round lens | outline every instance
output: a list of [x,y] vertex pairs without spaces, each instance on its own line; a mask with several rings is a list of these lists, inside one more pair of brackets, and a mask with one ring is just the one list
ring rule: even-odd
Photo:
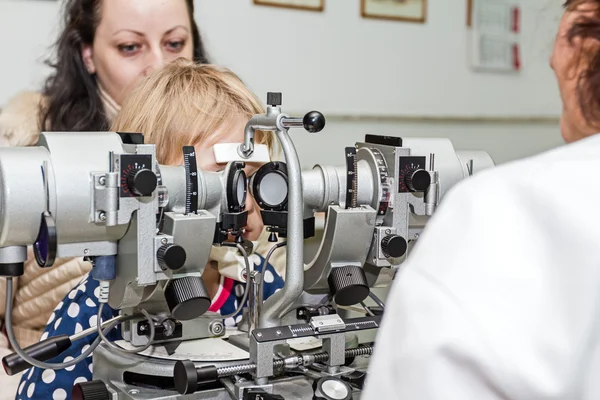
[[242,172],[244,171],[240,171],[237,175],[235,183],[237,191],[237,197],[238,205],[243,208],[245,206],[246,194],[246,178],[245,173]]
[[276,206],[282,204],[285,200],[287,196],[287,181],[280,173],[269,173],[263,177],[260,183],[259,192],[260,190],[260,197],[268,206]]

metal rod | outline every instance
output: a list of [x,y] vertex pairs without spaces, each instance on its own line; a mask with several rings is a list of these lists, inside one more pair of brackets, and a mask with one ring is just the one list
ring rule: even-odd
[[296,150],[286,130],[277,130],[277,135],[284,153],[288,171],[289,190],[288,195],[288,234],[286,256],[287,261],[284,287],[269,298],[264,305],[264,310],[260,319],[260,329],[279,326],[281,318],[303,292],[304,280],[303,244],[304,246],[302,177],[300,163]]
[[261,296],[260,289],[262,278],[262,274],[258,271],[252,271],[250,274],[250,283],[249,288],[250,292],[248,298],[248,337],[250,337],[253,331],[258,327],[262,304],[262,300]]
[[[288,357],[284,359],[278,359],[273,361],[273,367],[275,370],[288,369],[292,369],[302,365],[305,366],[318,362],[326,362],[329,358],[329,354],[325,352],[320,353]],[[217,368],[217,372],[218,378],[222,378],[235,375],[254,372],[256,369],[256,364],[252,363],[248,364],[244,364]],[[349,358],[366,355],[371,355],[374,349],[374,345],[367,345],[345,350],[345,358]]]
[[294,127],[303,127],[304,125],[303,118],[300,118],[293,117],[289,118],[282,118],[281,121],[281,125],[286,129]]

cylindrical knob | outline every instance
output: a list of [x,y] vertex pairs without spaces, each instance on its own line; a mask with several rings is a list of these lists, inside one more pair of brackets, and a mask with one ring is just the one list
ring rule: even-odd
[[193,362],[187,360],[183,361],[181,360],[176,362],[174,369],[174,381],[176,390],[183,395],[188,394],[192,394],[197,391],[200,384],[208,383],[217,381],[219,377],[217,369],[215,366],[208,366],[200,368],[196,368]]
[[153,193],[157,186],[157,182],[158,182],[156,174],[152,170],[146,169],[142,169],[138,170],[134,170],[129,173],[127,177],[127,185],[130,191],[134,194],[138,196],[149,196]]
[[101,381],[91,381],[89,382],[79,383],[73,386],[72,392],[72,396],[73,400],[109,400],[113,397],[109,393],[105,383]]
[[351,400],[353,394],[352,390],[348,384],[335,377],[324,377],[317,381],[314,387],[314,395],[313,399],[318,400]]
[[431,183],[431,177],[428,171],[422,169],[418,169],[411,172],[405,177],[405,182],[407,187],[412,191],[424,191],[428,189]]
[[276,106],[280,106],[282,103],[282,93],[278,92],[268,92],[267,95],[267,104],[274,107]]
[[406,253],[407,249],[407,242],[402,236],[396,235],[388,235],[383,238],[381,242],[381,248],[383,252],[386,257],[395,258],[401,257]]
[[177,270],[183,267],[186,261],[186,253],[184,248],[178,245],[174,244],[165,244],[158,249],[157,256],[157,260],[161,268],[164,270],[166,269]]
[[189,276],[171,280],[166,286],[164,292],[165,299],[173,317],[178,320],[183,321],[194,319],[204,314],[209,308],[211,304],[211,299],[201,277],[197,276]]
[[303,123],[305,130],[311,133],[316,133],[321,131],[325,126],[325,122],[326,122],[325,118],[321,112],[315,111],[311,111],[305,115],[303,119]]
[[328,277],[328,282],[331,292],[334,296],[334,299],[337,304],[343,306],[350,306],[364,301],[368,296],[370,292],[366,276],[363,269],[358,266],[346,266],[332,269]]

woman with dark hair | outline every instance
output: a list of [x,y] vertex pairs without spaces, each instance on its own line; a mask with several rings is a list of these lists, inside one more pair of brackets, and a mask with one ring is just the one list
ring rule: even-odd
[[388,300],[366,384],[364,399],[396,399],[445,400],[456,399],[499,400],[600,399],[600,134],[600,33],[600,0],[568,0],[565,7],[551,60],[563,104],[560,132],[568,145],[534,157],[482,172],[454,187],[425,229],[413,251],[397,275]]
[[[177,58],[184,58],[201,63],[208,62],[198,28],[193,18],[194,0],[65,0],[63,28],[57,41],[55,57],[50,63],[54,71],[47,80],[42,93],[23,93],[16,96],[0,113],[0,144],[22,146],[35,144],[41,130],[48,131],[101,131],[109,129],[122,101],[133,88],[138,80],[168,62]],[[18,341],[23,348],[38,341],[55,307],[92,267],[81,259],[59,259],[52,269],[39,269],[33,260],[26,263],[24,276],[19,278],[14,302],[13,319]],[[19,377],[8,377],[0,371],[0,398],[11,392],[9,385],[18,383]],[[0,328],[4,313],[5,289],[4,280],[0,278]],[[0,333],[0,358],[10,352],[4,337]]]

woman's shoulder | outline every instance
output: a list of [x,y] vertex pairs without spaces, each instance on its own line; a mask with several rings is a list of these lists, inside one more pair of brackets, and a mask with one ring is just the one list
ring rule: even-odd
[[40,103],[43,98],[42,93],[27,91],[19,93],[13,97],[5,104],[0,107],[0,146],[26,146],[36,144],[40,132],[39,119],[39,113]]

